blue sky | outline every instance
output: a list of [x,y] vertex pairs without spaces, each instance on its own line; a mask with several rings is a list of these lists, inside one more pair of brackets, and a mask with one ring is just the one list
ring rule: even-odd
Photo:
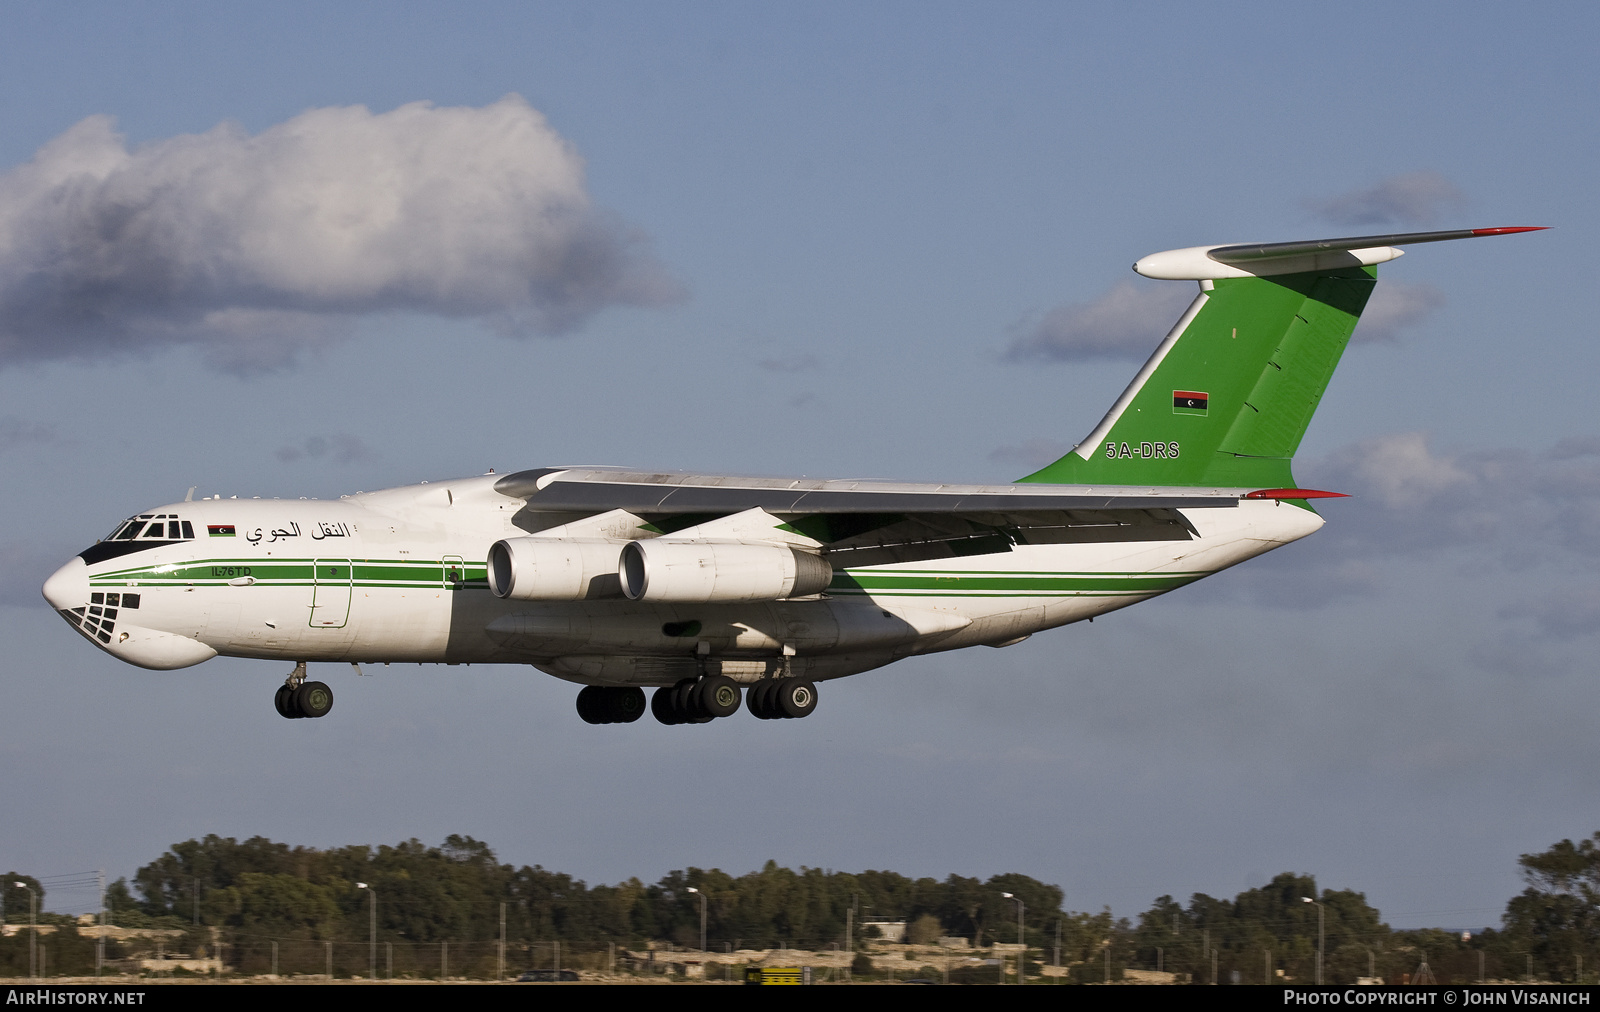
[[[743,872],[765,861],[938,875],[1022,871],[1064,886],[1070,907],[1134,914],[1160,893],[1229,895],[1287,869],[1364,891],[1396,924],[1484,925],[1516,890],[1515,856],[1595,829],[1596,587],[1593,272],[1584,238],[1595,225],[1595,15],[1586,5],[1396,5],[1390,8],[1154,5],[1105,11],[1051,4],[521,4],[11,5],[0,45],[0,554],[8,704],[0,713],[0,777],[9,787],[0,863],[40,875],[102,866],[125,875],[173,841],[209,832],[327,845],[473,833],[511,859],[607,882],[693,864]],[[133,510],[198,494],[323,496],[456,475],[578,461],[736,472],[1003,482],[1087,433],[1136,368],[1138,355],[1017,360],[1007,348],[1132,281],[1135,306],[1163,297],[1127,265],[1166,247],[1435,227],[1557,225],[1540,234],[1416,248],[1380,276],[1420,307],[1384,337],[1353,345],[1301,449],[1301,482],[1350,491],[1317,537],[1162,600],[1011,648],[920,659],[822,687],[820,710],[805,722],[589,728],[573,716],[570,686],[525,669],[395,668],[363,680],[337,673],[334,717],[286,725],[266,704],[282,665],[228,659],[165,675],[127,668],[88,648],[37,597],[43,576]],[[398,270],[382,293],[329,299],[290,282],[262,294],[244,270],[146,302],[140,285],[115,292],[95,325],[24,314],[46,276],[26,242],[56,241],[45,204],[23,192],[30,161],[90,117],[109,117],[148,186],[171,182],[181,209],[193,177],[164,175],[179,149],[256,151],[329,111],[365,105],[392,141],[412,136],[385,113],[428,101],[421,131],[466,121],[515,94],[581,170],[582,223],[626,269],[583,290],[566,322],[504,334],[516,299],[430,282],[456,254],[495,277],[493,243],[417,249],[422,275]],[[293,193],[284,173],[218,155],[211,178],[249,193]],[[226,342],[199,311],[272,311]],[[224,259],[198,229],[173,262],[208,268]],[[439,198],[449,214],[470,203],[466,190]]]

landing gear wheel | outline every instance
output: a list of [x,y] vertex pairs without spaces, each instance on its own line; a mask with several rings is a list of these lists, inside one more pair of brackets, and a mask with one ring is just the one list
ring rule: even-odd
[[330,687],[320,682],[306,682],[293,692],[292,699],[294,707],[300,716],[318,718],[324,716],[330,711],[333,704],[333,695]]
[[724,675],[712,675],[702,679],[697,689],[700,710],[711,717],[716,718],[731,716],[740,708],[741,696],[738,685]]
[[277,711],[283,718],[294,719],[303,716],[294,708],[293,699],[294,689],[288,685],[283,685],[278,688],[275,694],[274,704]]
[[678,723],[688,723],[697,724],[709,722],[713,717],[702,708],[700,692],[702,681],[697,679],[684,679],[675,685],[671,691],[672,708]]
[[579,716],[587,723],[594,724],[628,723],[638,720],[644,713],[646,706],[643,691],[636,687],[614,687],[588,686],[581,690],[575,702]]
[[809,680],[802,678],[786,678],[779,680],[775,698],[777,708],[784,718],[802,718],[808,715],[817,707],[817,696],[815,686]]
[[650,708],[653,715],[662,725],[675,725],[682,722],[678,719],[672,699],[677,687],[668,686],[656,689],[652,696]]
[[775,684],[772,680],[763,679],[747,690],[746,706],[750,713],[759,719],[771,719],[770,707],[768,702],[771,687]]
[[630,723],[638,720],[645,713],[646,703],[643,690],[637,687],[621,687],[608,690],[606,697],[608,715],[612,723]]
[[610,723],[604,712],[605,708],[604,689],[597,686],[588,686],[579,691],[576,701],[576,708],[581,719],[590,724]]

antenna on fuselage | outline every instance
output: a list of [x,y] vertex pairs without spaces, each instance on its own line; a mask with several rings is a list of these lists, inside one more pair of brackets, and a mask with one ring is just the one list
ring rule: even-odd
[[194,497],[194,492],[197,490],[198,486],[190,486],[184,498],[184,502],[192,502]]

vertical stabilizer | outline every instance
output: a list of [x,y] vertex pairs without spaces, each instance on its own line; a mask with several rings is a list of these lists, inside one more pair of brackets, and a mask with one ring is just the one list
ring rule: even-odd
[[1402,255],[1395,245],[1533,230],[1521,227],[1196,248],[1153,254],[1134,266],[1147,277],[1199,280],[1202,291],[1095,430],[1069,454],[1020,481],[1081,484],[1294,487],[1289,466],[1376,282],[1376,265]]

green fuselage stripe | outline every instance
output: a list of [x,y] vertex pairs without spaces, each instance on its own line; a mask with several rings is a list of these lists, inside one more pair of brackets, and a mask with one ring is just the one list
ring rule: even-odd
[[[178,564],[125,569],[91,576],[92,586],[226,586],[237,579],[250,578],[254,586],[285,587],[346,586],[364,589],[488,589],[487,572],[484,564],[431,562],[421,563],[414,560],[348,560],[348,574],[319,579],[312,559],[267,560],[220,558]],[[1209,575],[1205,570],[1166,573],[853,569],[836,573],[828,592],[839,596],[1145,596],[1167,592]],[[454,584],[444,580],[445,571],[458,568],[464,578]],[[320,568],[345,568],[345,560],[321,559]]]
[[[464,579],[448,585],[454,588],[488,588],[486,564],[406,560],[287,559],[281,560],[221,558],[191,561],[183,564],[142,567],[92,575],[90,585],[107,586],[136,582],[142,586],[221,586],[248,576],[259,586],[351,586],[365,588],[444,588],[446,570],[459,570]],[[346,571],[332,577],[315,573],[317,568],[335,567]]]

